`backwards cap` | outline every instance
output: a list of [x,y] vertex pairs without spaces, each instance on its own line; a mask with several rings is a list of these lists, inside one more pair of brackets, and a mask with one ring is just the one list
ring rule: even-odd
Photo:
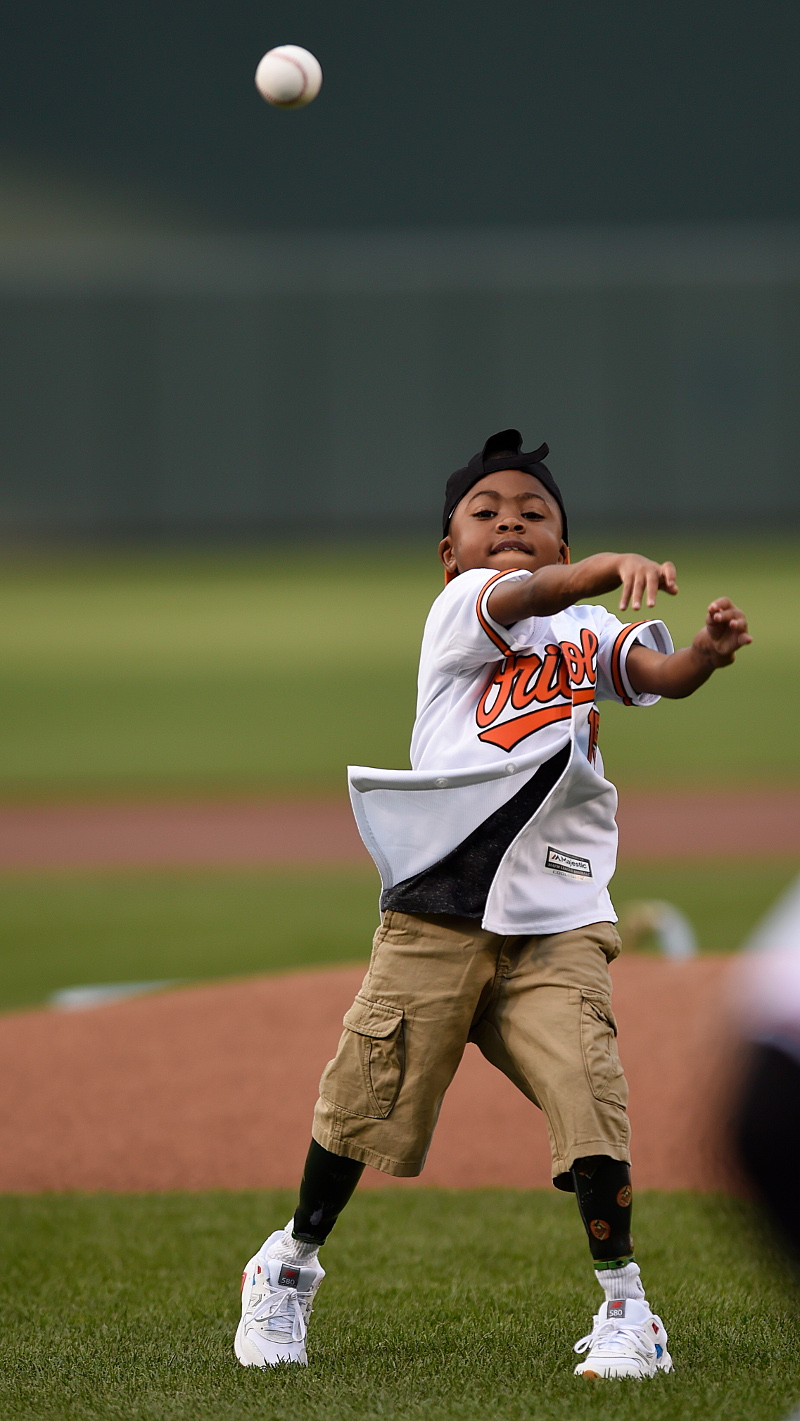
[[561,511],[564,543],[569,543],[567,517],[561,493],[550,471],[542,461],[549,454],[549,447],[545,442],[534,452],[522,452],[522,435],[517,429],[507,429],[492,435],[486,442],[481,453],[474,455],[466,466],[455,471],[447,481],[443,514],[443,537],[447,534],[452,515],[457,505],[475,484],[488,474],[507,469],[519,469],[534,475],[555,498]]

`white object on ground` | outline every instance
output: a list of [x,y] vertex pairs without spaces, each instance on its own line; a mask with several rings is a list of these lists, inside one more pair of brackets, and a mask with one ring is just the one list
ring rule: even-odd
[[58,1010],[67,1011],[90,1009],[140,995],[168,988],[176,984],[177,979],[81,985],[58,990],[51,995],[48,1000],[49,1005]]
[[639,939],[646,936],[654,937],[663,955],[672,960],[679,961],[690,959],[697,954],[697,942],[693,927],[687,916],[673,904],[659,900],[645,900],[625,904],[622,923],[624,942],[635,950]]
[[273,48],[263,56],[256,70],[255,83],[262,97],[273,106],[284,108],[296,108],[307,105],[318,95],[322,82],[322,72],[320,64],[313,54],[299,46],[290,44]]

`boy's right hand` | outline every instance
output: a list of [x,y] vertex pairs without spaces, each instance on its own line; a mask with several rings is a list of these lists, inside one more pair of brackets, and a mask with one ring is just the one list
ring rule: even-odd
[[534,570],[530,579],[497,586],[491,593],[487,604],[490,615],[503,625],[510,626],[520,619],[531,616],[551,616],[584,598],[594,598],[622,586],[621,611],[629,606],[639,611],[644,597],[649,608],[655,605],[657,591],[662,590],[671,595],[677,595],[676,569],[670,561],[660,564],[638,554],[610,552],[592,555],[574,564],[558,563],[545,565]]
[[647,607],[655,607],[657,591],[661,590],[671,595],[677,595],[676,569],[672,561],[659,564],[650,559],[637,554],[621,554],[619,558],[617,571],[622,588],[620,610],[624,610],[629,606],[634,610],[640,610],[645,595]]

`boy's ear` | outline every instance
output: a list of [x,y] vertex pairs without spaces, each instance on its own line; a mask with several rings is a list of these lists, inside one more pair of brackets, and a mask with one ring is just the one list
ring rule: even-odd
[[562,541],[559,553],[559,560],[561,564],[570,565],[570,550],[568,545]]
[[445,569],[446,577],[446,582],[448,582],[457,575],[458,570],[455,552],[449,535],[443,539],[439,545],[438,551],[440,559]]

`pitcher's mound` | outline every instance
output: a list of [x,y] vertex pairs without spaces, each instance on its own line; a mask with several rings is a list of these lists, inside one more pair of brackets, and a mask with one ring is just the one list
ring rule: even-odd
[[[307,1148],[319,1075],[338,1042],[342,1018],[363,978],[363,968],[350,967],[182,989],[80,1012],[29,1011],[0,1018],[0,1191],[87,1190],[136,1191],[297,1186]],[[677,964],[643,958],[624,958],[612,967],[622,1056],[630,1084],[635,1178],[638,1187],[710,1189],[727,1187],[719,1148],[719,1075],[729,1052],[723,1007],[726,959],[708,958]],[[422,1183],[445,1186],[545,1186],[550,1182],[549,1151],[541,1114],[470,1046],[445,1102]],[[363,1182],[398,1184],[368,1169]]]

